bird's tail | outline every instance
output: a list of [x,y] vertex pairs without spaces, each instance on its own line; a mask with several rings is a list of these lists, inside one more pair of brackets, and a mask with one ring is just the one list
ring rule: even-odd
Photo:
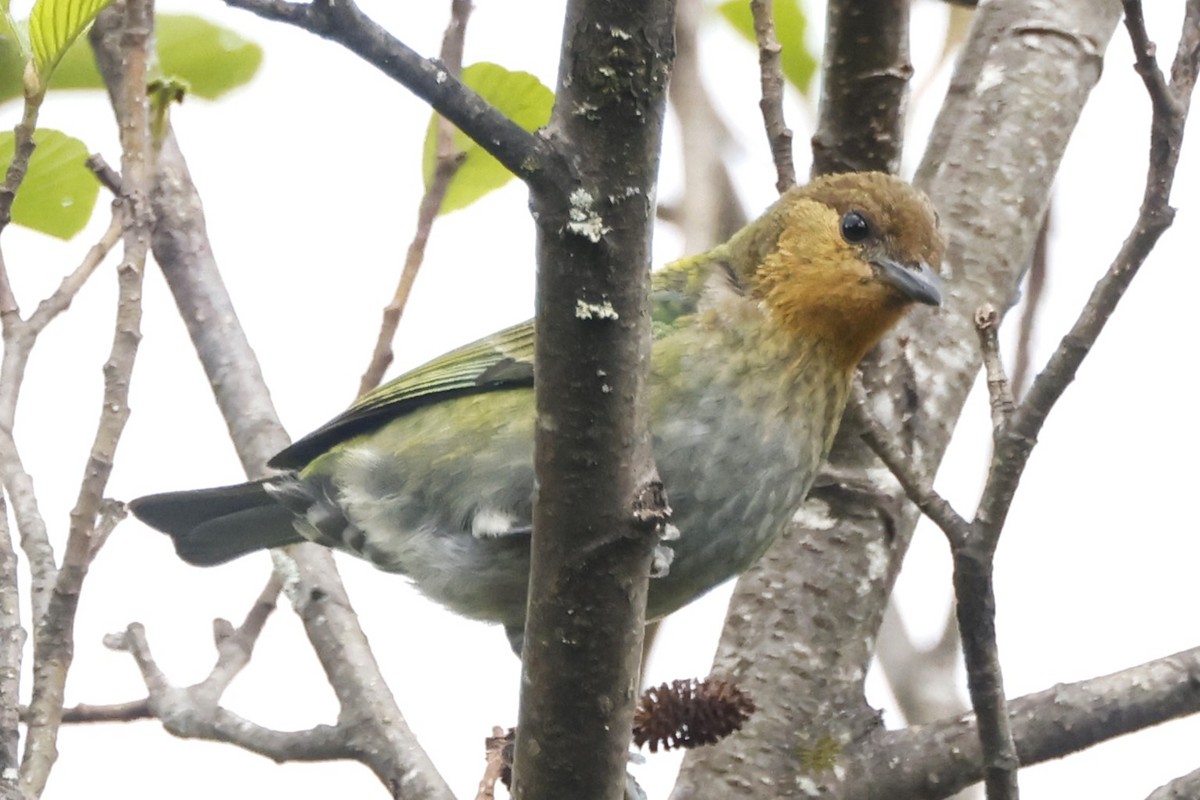
[[219,564],[256,550],[277,547],[304,541],[292,525],[293,514],[272,499],[264,487],[264,481],[201,490],[171,492],[146,496],[130,501],[129,508],[139,520],[171,537],[178,554],[184,561],[201,567]]

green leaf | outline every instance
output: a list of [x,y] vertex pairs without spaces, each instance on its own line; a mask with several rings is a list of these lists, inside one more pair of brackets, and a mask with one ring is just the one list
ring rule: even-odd
[[[53,129],[39,129],[34,132],[35,149],[24,181],[18,191],[12,209],[13,222],[24,226],[66,240],[78,233],[90,219],[99,191],[99,182],[85,164],[89,152],[82,141]],[[6,171],[13,158],[15,137],[11,131],[0,132],[0,169]]]
[[193,15],[159,15],[156,31],[161,68],[163,76],[185,80],[189,87],[189,93],[207,99],[215,99],[251,80],[261,65],[263,54],[262,48],[233,31]]
[[[8,25],[6,30],[0,32],[0,102],[23,96],[23,84],[22,77],[25,66],[30,57],[27,47],[27,39],[21,26],[17,24]],[[0,16],[5,25],[11,22],[11,18]]]
[[[818,64],[816,57],[809,51],[805,36],[807,25],[807,20],[798,0],[774,0],[774,19],[777,39],[782,46],[781,65],[785,78],[803,94],[807,96]],[[748,0],[728,0],[718,5],[718,10],[734,29],[757,47],[757,43],[752,14]]]
[[[496,64],[481,62],[464,68],[461,81],[523,129],[533,131],[545,125],[549,120],[554,100],[553,93],[529,73],[509,70]],[[453,149],[463,155],[460,165],[450,182],[439,213],[444,214],[466,207],[488,193],[502,186],[514,176],[474,141],[456,129],[453,136]],[[423,149],[423,172],[426,188],[432,180],[437,158],[437,116],[433,115],[428,127]]]
[[84,32],[97,15],[112,0],[35,0],[29,21],[30,43],[38,75],[43,86],[47,84],[50,76],[59,61],[73,42]]
[[[180,14],[158,14],[156,18],[156,40],[161,74],[170,79],[182,80],[188,84],[190,94],[208,99],[215,99],[249,81],[259,69],[263,55],[262,48],[231,30],[194,15]],[[104,89],[87,41],[79,40],[65,54],[55,71],[50,85],[52,89]],[[12,96],[6,90],[8,74],[0,74],[0,100]],[[14,78],[18,96],[20,92],[20,73],[18,69]]]

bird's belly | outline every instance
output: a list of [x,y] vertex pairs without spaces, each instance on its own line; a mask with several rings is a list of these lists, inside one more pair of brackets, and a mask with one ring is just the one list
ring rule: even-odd
[[713,430],[694,446],[660,455],[658,464],[673,512],[673,522],[680,531],[680,538],[667,544],[675,552],[668,573],[650,582],[647,618],[657,618],[672,612],[749,568],[781,533],[804,499],[820,458],[788,430],[751,431],[744,434],[757,439],[754,443],[742,441],[740,435],[729,436],[727,431]]

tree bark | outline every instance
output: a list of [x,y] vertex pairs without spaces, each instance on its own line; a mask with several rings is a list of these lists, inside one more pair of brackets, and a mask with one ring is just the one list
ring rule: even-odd
[[[931,471],[941,458],[980,363],[972,325],[973,311],[985,302],[1007,309],[1027,266],[1062,153],[1100,71],[1103,52],[1121,15],[1117,1],[985,3],[979,10],[916,181],[935,201],[949,245],[943,267],[948,299],[941,311],[915,313],[862,365],[871,413],[893,432],[919,467]],[[863,700],[863,684],[882,614],[917,518],[896,483],[845,425],[830,460],[837,476],[851,476],[813,493],[790,532],[738,584],[713,670],[752,692],[760,709],[742,732],[707,752],[688,753],[673,798],[725,797],[732,789],[742,797],[840,796],[846,758],[869,749],[881,729],[878,716]]]
[[545,135],[562,156],[572,176],[562,191],[533,186],[531,205],[538,224],[538,258],[535,461],[539,490],[535,505],[532,561],[513,790],[516,798],[621,798],[642,646],[647,583],[658,531],[667,511],[651,456],[646,397],[650,341],[647,295],[656,181],[668,78],[674,50],[674,2],[604,2],[577,0],[568,2],[555,108]]

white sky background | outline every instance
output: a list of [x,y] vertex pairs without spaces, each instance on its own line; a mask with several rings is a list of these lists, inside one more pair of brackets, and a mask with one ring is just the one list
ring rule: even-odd
[[[409,240],[420,194],[420,145],[429,113],[420,101],[340,47],[221,5],[163,1],[160,10],[194,10],[234,27],[266,48],[264,66],[253,84],[216,104],[190,98],[172,118],[204,201],[214,248],[285,425],[297,437],[339,412],[352,399]],[[1191,319],[1200,282],[1192,237],[1200,212],[1195,123],[1173,198],[1180,213],[1048,423],[1021,486],[997,559],[1000,645],[1010,697],[1114,671],[1197,645],[1193,616],[1199,527],[1187,500],[1196,478]],[[421,599],[403,583],[350,558],[338,558],[346,583],[401,709],[458,795],[472,798],[483,766],[482,741],[492,725],[515,723],[518,667],[500,630],[459,619]],[[141,698],[145,690],[130,656],[103,649],[101,636],[143,621],[161,668],[180,686],[203,678],[212,662],[211,618],[241,619],[267,577],[266,554],[205,571],[178,562],[167,539],[131,521],[120,526],[92,568],[80,609],[68,702],[109,703]],[[1123,27],[1114,36],[1104,74],[1059,174],[1048,296],[1036,337],[1037,365],[1044,362],[1132,225],[1145,172],[1149,108]],[[114,793],[128,798],[250,796],[266,791],[294,797],[384,796],[375,778],[359,764],[276,764],[229,746],[172,739],[155,723],[64,728],[48,800]],[[398,371],[532,313],[533,233],[523,188],[515,182],[475,206],[439,220],[396,344]],[[144,335],[131,398],[133,412],[109,489],[116,498],[239,481],[242,473],[162,277],[152,268],[146,278]],[[29,367],[16,433],[51,530],[60,547],[99,409],[102,365],[109,347],[115,280],[104,268],[41,339]],[[1140,733],[1020,775],[1025,798],[1141,798],[1166,779],[1196,769],[1200,722],[1191,720]],[[261,724],[289,730],[335,721],[336,704],[295,617],[284,608],[270,620],[253,661],[224,698],[229,708]],[[733,163],[744,203],[754,213],[772,200],[774,177],[760,123],[756,56],[750,47],[714,24],[703,43],[713,95],[743,143]],[[530,0],[478,0],[467,35],[467,63],[489,59],[554,82],[562,12]],[[103,206],[86,233],[66,245],[14,228],[4,235],[4,256],[26,313],[73,267],[107,222]],[[909,627],[927,642],[939,631],[951,596],[946,547],[930,528],[919,533],[899,588]],[[720,591],[672,619],[648,678],[652,682],[707,673],[725,593]],[[987,405],[977,390],[937,483],[963,513],[971,512],[989,453]],[[83,138],[115,164],[120,160],[110,111],[100,94],[51,95],[41,121]],[[422,54],[436,54],[448,4],[374,2],[363,7]],[[916,81],[924,80],[940,47],[945,8],[925,1],[914,8]],[[1165,62],[1174,52],[1182,3],[1151,3],[1149,25]],[[914,166],[947,78],[947,72],[915,111],[908,163]],[[668,128],[659,198],[670,203],[680,191],[677,129]],[[659,755],[641,773],[652,798],[665,798],[674,759]],[[791,105],[800,173],[807,172],[810,111]],[[664,226],[655,239],[658,264],[680,255],[675,233]],[[889,703],[881,681],[872,681],[875,704]],[[11,127],[18,110],[7,106],[2,124]]]

